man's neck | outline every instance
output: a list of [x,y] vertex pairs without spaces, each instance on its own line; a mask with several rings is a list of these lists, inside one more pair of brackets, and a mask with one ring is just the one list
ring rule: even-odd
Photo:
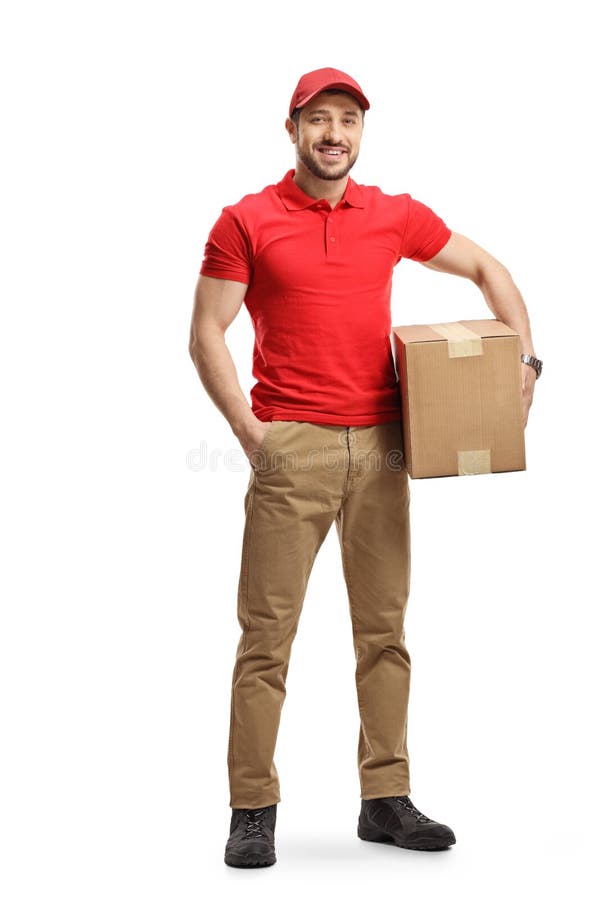
[[348,174],[344,178],[337,180],[333,180],[321,179],[311,173],[306,167],[298,165],[295,170],[293,178],[294,183],[308,196],[312,197],[317,200],[324,199],[328,201],[332,209],[337,205],[342,198],[345,192],[349,176]]

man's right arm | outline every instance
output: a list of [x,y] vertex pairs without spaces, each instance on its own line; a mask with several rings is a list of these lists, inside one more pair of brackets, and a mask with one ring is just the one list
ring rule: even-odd
[[241,309],[248,285],[242,282],[200,275],[196,287],[190,332],[189,352],[205,389],[217,407],[228,421],[234,433],[248,456],[259,447],[270,424],[260,421],[254,414],[241,389],[234,363],[225,341],[225,332]]

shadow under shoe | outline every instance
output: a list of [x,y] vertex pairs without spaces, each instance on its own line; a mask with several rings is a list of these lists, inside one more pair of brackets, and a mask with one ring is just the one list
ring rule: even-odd
[[391,843],[406,849],[423,850],[432,850],[445,849],[457,842],[452,829],[425,816],[413,804],[407,795],[366,800],[362,798],[357,831],[359,838],[369,841]]
[[253,868],[273,865],[276,861],[274,841],[274,835],[276,820],[277,804],[253,809],[232,809],[230,835],[226,845],[224,861],[228,865],[236,867],[244,867]]

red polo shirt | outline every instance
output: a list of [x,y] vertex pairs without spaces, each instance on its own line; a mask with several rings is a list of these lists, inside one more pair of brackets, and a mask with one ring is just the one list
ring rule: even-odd
[[359,185],[349,178],[343,199],[332,209],[327,200],[317,200],[305,194],[294,181],[292,168],[278,184],[265,187],[260,193],[246,195],[238,203],[225,207],[210,233],[200,274],[249,284],[245,299],[255,332],[252,373],[257,383],[250,389],[252,410],[260,420],[294,420],[337,425],[369,425],[401,419],[400,396],[392,353],[390,299],[394,266],[404,257],[420,261],[431,259],[446,243],[452,233],[439,216],[408,194],[388,195],[375,186]]

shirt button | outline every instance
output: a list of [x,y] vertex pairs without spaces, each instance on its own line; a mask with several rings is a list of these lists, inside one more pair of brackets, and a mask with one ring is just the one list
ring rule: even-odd
[[335,242],[336,239],[335,236],[331,236],[330,239],[331,242]]

